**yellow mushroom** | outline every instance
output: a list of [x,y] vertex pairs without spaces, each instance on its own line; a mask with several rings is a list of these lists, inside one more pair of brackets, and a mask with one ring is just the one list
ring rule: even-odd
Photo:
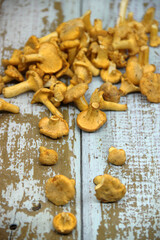
[[33,104],[39,102],[43,103],[51,112],[54,116],[54,114],[62,118],[63,118],[63,116],[53,104],[51,103],[50,98],[54,96],[54,92],[53,91],[46,88],[42,88],[40,89],[35,93],[31,102],[31,104]]
[[82,83],[90,83],[92,80],[92,74],[87,64],[81,61],[77,61],[73,63],[73,68],[74,72],[77,77],[77,83],[75,84]]
[[10,65],[8,65],[6,71],[5,69],[5,73],[6,75],[2,77],[2,81],[5,83],[12,82],[10,81],[16,80],[20,82],[24,81],[24,77],[22,75],[14,66]]
[[126,154],[124,150],[122,149],[118,149],[114,147],[110,147],[109,150],[108,161],[113,164],[119,166],[120,166],[124,164],[126,160]]
[[76,226],[77,225],[77,221],[76,218],[72,213],[68,212],[63,212],[61,213],[60,213],[54,217],[53,222],[53,226],[57,232],[63,234],[67,234],[71,233]]
[[94,102],[90,104],[89,105],[88,109],[83,111],[78,114],[77,119],[77,124],[79,128],[87,132],[94,132],[100,128],[107,120],[106,114],[103,112],[99,110],[99,103],[95,102]]
[[19,107],[15,105],[11,104],[0,98],[0,111],[5,111],[13,113],[19,113]]
[[79,46],[80,44],[80,40],[76,39],[74,40],[68,40],[61,42],[60,47],[61,50],[63,51],[71,48],[71,49]]
[[147,9],[146,13],[145,13],[141,22],[144,26],[145,32],[148,33],[151,31],[151,27],[154,23],[155,24],[158,26],[158,22],[154,19],[155,12],[155,8],[153,7],[151,7]]
[[104,175],[100,175],[96,176],[93,180],[93,182],[95,185],[99,185],[97,184],[101,183],[103,176]]
[[117,83],[120,81],[122,73],[118,70],[116,68],[116,64],[112,62],[111,61],[109,67],[106,71],[106,69],[102,69],[100,73],[100,75],[102,79],[104,82]]
[[121,97],[122,96],[124,96],[128,94],[129,93],[136,92],[140,92],[140,88],[139,87],[134,85],[128,78],[124,77],[122,77],[121,80],[121,84],[119,89]]
[[150,46],[154,47],[158,47],[156,46],[160,45],[160,37],[158,35],[158,26],[155,24],[154,23],[151,27],[150,38]]
[[95,187],[96,194],[95,194],[97,199],[105,203],[116,202],[122,198],[123,198],[126,192],[126,188],[124,184],[122,184],[118,178],[115,178],[108,174],[104,174],[102,179],[100,183]]
[[119,103],[120,99],[120,94],[118,88],[110,83],[111,82],[107,82],[103,84],[102,84],[99,89],[99,91],[103,91],[104,92],[103,95],[104,100],[107,101],[112,102]]
[[2,76],[0,74],[0,95],[2,92],[3,87],[4,89],[4,82],[2,80]]
[[64,96],[67,90],[67,86],[62,82],[61,81],[57,81],[51,85],[50,88],[53,91],[54,95],[55,96],[51,97],[50,101],[51,99],[51,102],[56,106],[54,107],[59,107],[61,103],[64,99]]
[[2,59],[2,64],[5,68],[7,65],[12,65],[16,66],[21,63],[20,56],[22,55],[22,51],[17,49],[16,48],[13,52],[13,53],[10,59],[9,60],[7,59]]
[[69,128],[67,122],[62,118],[58,116],[54,115],[50,118],[46,117],[42,118],[39,122],[40,133],[45,135],[49,137],[54,139],[61,138],[63,136],[68,135],[69,131]]
[[31,70],[27,72],[27,80],[25,81],[12,86],[3,88],[2,92],[4,96],[4,97],[9,98],[16,96],[28,91],[35,91],[35,92],[39,89],[43,87],[43,82],[41,78],[40,79],[39,75],[34,71]]
[[50,41],[51,38],[55,38],[54,39],[58,37],[58,33],[55,31],[53,32],[52,32],[40,38],[39,39],[39,43],[42,43]]
[[52,178],[49,178],[46,183],[46,196],[50,202],[51,201],[54,204],[58,206],[62,205],[66,205],[67,203],[73,199],[74,199],[75,193],[75,181],[74,179],[70,179],[63,175],[57,175]]
[[44,165],[52,165],[56,164],[58,160],[58,156],[57,152],[51,149],[48,149],[42,146],[39,148],[40,153],[39,158],[40,163]]

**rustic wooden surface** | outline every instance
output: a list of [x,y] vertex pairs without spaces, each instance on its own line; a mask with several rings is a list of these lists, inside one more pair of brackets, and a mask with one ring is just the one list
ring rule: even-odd
[[[30,105],[33,93],[26,93],[9,100],[12,104],[17,104],[20,108],[20,114],[16,115],[7,113],[0,113],[0,154],[1,188],[0,215],[0,240],[31,239],[82,239],[86,240],[123,239],[160,239],[160,135],[160,105],[147,102],[146,98],[138,93],[129,95],[121,99],[121,103],[127,103],[129,109],[125,112],[106,112],[108,121],[100,130],[94,133],[86,133],[79,130],[76,125],[76,117],[79,111],[72,106],[63,107],[62,111],[70,127],[69,135],[59,140],[53,140],[39,134],[38,123],[41,118],[50,115],[49,111],[40,104]],[[22,47],[30,35],[35,35],[40,37],[54,30],[56,26],[62,22],[82,15],[86,10],[91,9],[92,13],[91,17],[92,21],[96,18],[102,19],[104,28],[113,27],[117,19],[120,0],[94,0],[82,1],[68,0],[64,1],[38,0],[29,1],[13,0],[0,0],[0,59],[10,57],[13,49]],[[45,197],[44,189],[46,180],[56,174],[63,174],[76,180],[76,198],[65,206],[61,207],[56,206],[49,202]],[[100,204],[95,197],[93,178],[104,173],[108,173],[118,178],[126,185],[127,193],[121,201],[113,204]],[[53,216],[62,211],[70,211],[77,216],[77,229],[67,236],[62,236],[56,233],[52,226]],[[160,1],[153,1],[145,0],[139,1],[129,0],[128,11],[133,11],[136,19],[140,21],[145,10],[152,6],[156,7],[156,18],[160,23]],[[41,166],[38,161],[40,145],[56,150],[59,155],[59,161],[55,166],[49,167]],[[112,146],[125,149],[127,156],[127,160],[124,166],[118,167],[107,163],[108,149]],[[160,47],[158,48],[150,48],[150,61],[157,66],[156,72],[160,72]],[[94,89],[102,84],[101,78],[94,78],[86,95],[88,101]],[[18,225],[14,231],[9,228],[12,224]],[[34,211],[34,207],[40,205],[40,210]],[[0,66],[1,73],[5,70]]]

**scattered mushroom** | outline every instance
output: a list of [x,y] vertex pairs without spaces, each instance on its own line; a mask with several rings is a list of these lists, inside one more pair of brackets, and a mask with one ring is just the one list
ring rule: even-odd
[[63,136],[68,135],[69,131],[69,129],[68,125],[66,121],[60,117],[55,115],[54,114],[51,118],[45,117],[41,119],[39,123],[40,133],[50,137],[51,138],[55,139],[60,138]]
[[154,47],[158,47],[156,46],[160,45],[160,37],[158,35],[158,26],[155,24],[154,23],[151,27],[150,38],[150,46]]
[[68,212],[63,212],[61,213],[60,213],[54,217],[53,221],[53,225],[56,231],[62,234],[67,234],[71,233],[76,226],[77,225],[77,221],[76,218],[72,213]]
[[102,84],[99,89],[99,91],[103,91],[103,97],[105,101],[113,102],[118,103],[119,103],[120,99],[120,93],[116,86],[113,85],[109,82],[105,82],[107,83]]
[[139,87],[134,85],[129,79],[123,76],[121,78],[121,84],[119,90],[121,96],[124,96],[130,93],[135,92],[140,92],[140,88]]
[[113,147],[109,148],[109,150],[108,161],[113,164],[116,165],[120,166],[124,164],[126,160],[126,154],[124,150],[122,149],[118,149],[114,147]]
[[154,18],[155,13],[155,9],[154,7],[150,7],[150,9],[149,7],[144,15],[143,20],[142,18],[142,23],[144,26],[145,31],[146,33],[150,33],[151,29],[151,26],[154,24],[158,25],[158,23]]
[[115,178],[110,175],[106,174],[104,174],[102,179],[100,183],[95,187],[96,194],[96,198],[102,202],[108,203],[113,202],[115,202],[119,200],[124,197],[124,196],[126,192],[126,188],[124,184],[122,184],[118,178]]
[[118,83],[120,80],[122,73],[118,70],[116,68],[116,64],[112,62],[111,61],[109,67],[106,71],[106,69],[102,69],[100,73],[100,75],[103,81],[113,83]]
[[19,107],[15,105],[11,104],[0,98],[0,111],[5,111],[13,113],[19,113]]
[[101,183],[103,176],[104,175],[100,175],[96,176],[93,180],[94,184],[97,185],[100,183]]
[[58,160],[58,156],[57,152],[51,149],[48,149],[42,146],[39,148],[40,153],[39,158],[40,163],[44,165],[52,165],[56,164]]
[[67,204],[70,201],[74,198],[75,194],[75,181],[74,179],[70,179],[63,175],[57,175],[52,178],[49,178],[46,183],[46,196],[48,199],[50,201],[56,205],[58,206]]
[[6,75],[2,77],[2,81],[5,83],[12,82],[10,81],[16,80],[20,82],[24,81],[24,77],[22,75],[14,66],[10,65],[8,65],[6,71],[5,69],[5,73]]

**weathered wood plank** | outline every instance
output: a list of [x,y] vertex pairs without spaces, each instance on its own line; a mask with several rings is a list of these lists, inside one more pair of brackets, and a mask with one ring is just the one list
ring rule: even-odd
[[[101,240],[108,239],[159,239],[160,235],[160,211],[159,213],[160,204],[159,200],[160,196],[160,189],[159,184],[160,174],[160,160],[159,156],[160,140],[160,108],[159,104],[152,104],[148,102],[145,97],[139,94],[131,94],[126,97],[122,97],[121,103],[127,103],[129,109],[125,112],[106,112],[108,121],[101,129],[94,133],[86,133],[82,132],[82,160],[83,172],[82,176],[83,182],[83,239],[97,239]],[[96,199],[93,181],[93,177],[106,173],[120,179],[122,183],[126,185],[127,192],[124,198],[120,202],[109,204],[102,204]],[[116,22],[120,0],[114,1],[83,1],[83,13],[89,9],[92,11],[91,19],[98,18],[103,19],[103,27],[113,27]],[[160,10],[160,3],[157,1],[138,1],[129,1],[128,10],[134,12],[135,19],[140,20],[146,9],[152,6],[156,7],[156,19],[160,22],[159,12]],[[127,160],[125,165],[120,167],[111,165],[107,163],[108,149],[112,146],[125,149],[127,156]],[[150,48],[150,62],[156,65],[159,73],[159,53],[160,47],[156,48]],[[87,94],[88,100],[94,89],[103,83],[98,77],[91,85]]]
[[[63,107],[62,112],[69,125],[70,130],[68,136],[58,140],[51,139],[39,134],[38,123],[43,116],[52,116],[46,108],[40,104],[30,104],[34,93],[27,93],[7,101],[20,106],[20,114],[16,115],[4,113],[0,113],[0,142],[1,140],[0,157],[1,185],[1,200],[0,239],[81,239],[81,187],[80,164],[80,132],[76,130],[75,120],[78,110],[72,107]],[[6,1],[1,1],[0,12],[0,20],[1,24],[0,33],[0,59],[10,57],[13,49],[22,47],[30,36],[33,35],[40,37],[55,30],[56,26],[62,22],[80,15],[80,1],[37,1],[39,0],[31,1],[8,0]],[[57,207],[47,200],[45,196],[45,183],[48,178],[57,174],[63,174],[70,178],[76,179],[76,198],[64,207]],[[77,227],[73,234],[66,236],[61,236],[55,232],[52,226],[52,222],[53,216],[63,211],[70,211],[76,215],[77,219]],[[59,156],[58,162],[55,166],[47,167],[40,165],[38,159],[40,146],[44,146],[56,150]],[[10,228],[10,224],[16,224],[17,228],[11,232]],[[41,208],[34,212],[32,208],[40,204]],[[4,71],[1,66],[1,73]]]

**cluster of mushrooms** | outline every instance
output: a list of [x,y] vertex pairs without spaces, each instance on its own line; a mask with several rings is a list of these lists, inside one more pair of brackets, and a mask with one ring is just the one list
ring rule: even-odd
[[[153,47],[160,45],[160,38],[158,35],[158,22],[154,19],[155,9],[152,7],[147,10],[141,22],[135,20],[131,11],[126,18],[126,0],[122,0],[120,10],[119,18],[115,27],[104,31],[101,19],[95,19],[92,26],[90,19],[91,11],[87,11],[83,16],[60,24],[55,31],[43,37],[39,38],[35,36],[30,37],[22,50],[15,49],[10,59],[2,59],[2,64],[5,68],[5,75],[0,77],[0,92],[6,98],[14,97],[28,91],[35,91],[31,104],[40,102],[48,108],[52,114],[51,118],[46,117],[42,118],[39,122],[40,133],[55,139],[68,135],[69,129],[68,125],[59,109],[60,105],[73,102],[80,111],[77,117],[77,124],[80,129],[89,132],[93,132],[100,128],[107,120],[106,115],[102,110],[126,111],[128,105],[119,103],[121,97],[133,92],[140,92],[147,97],[148,101],[157,103],[160,102],[160,74],[154,73],[156,69],[154,65],[149,63],[149,53],[148,38],[149,40],[149,45]],[[75,179],[70,179],[63,175],[57,175],[46,182],[46,197],[57,206],[66,204],[74,198],[75,194]],[[119,200],[126,194],[126,188],[118,179],[106,174],[94,178],[96,197],[102,202],[114,202]],[[58,232],[65,234],[71,232],[76,225],[76,219],[73,214],[63,212],[54,217],[53,221],[53,225]],[[39,161],[45,165],[54,165],[58,160],[58,154],[53,150],[41,146]],[[125,151],[110,147],[109,152],[108,161],[113,164],[118,165],[124,165],[126,158]],[[100,76],[104,83],[92,93],[89,104],[85,98],[85,94],[88,89],[93,76]],[[19,107],[0,99],[0,110],[8,111],[14,113],[19,113]],[[67,76],[69,80],[69,85],[65,84],[62,77]],[[5,85],[13,81],[20,82],[8,87]],[[126,68],[125,74],[121,74],[120,68]],[[114,84],[121,82],[119,90]],[[151,34],[149,38],[147,34]]]
[[[22,50],[15,49],[10,59],[2,59],[2,63],[5,68],[5,75],[0,77],[0,90],[5,98],[10,98],[28,91],[34,91],[35,93],[31,102],[33,104],[39,102],[43,103],[50,110],[52,114],[51,118],[46,117],[41,119],[39,123],[40,133],[44,134],[52,138],[56,139],[68,134],[69,130],[68,125],[59,109],[60,105],[73,102],[80,111],[77,117],[77,124],[80,129],[89,132],[93,132],[100,128],[107,120],[106,115],[102,110],[111,110],[122,111],[127,109],[127,104],[119,104],[120,97],[132,92],[140,92],[145,95],[150,102],[160,102],[160,75],[155,73],[156,67],[149,63],[149,58],[148,33],[150,33],[149,45],[153,47],[160,45],[160,38],[158,35],[158,23],[154,18],[155,9],[152,7],[147,10],[141,22],[137,22],[133,17],[132,11],[125,18],[125,8],[127,7],[122,4],[119,18],[115,27],[104,31],[101,19],[94,19],[94,25],[91,24],[90,17],[91,11],[87,11],[83,16],[60,24],[55,31],[43,37],[39,38],[35,36],[31,36],[26,43]],[[96,89],[91,96],[89,104],[85,99],[85,95],[93,76],[100,76],[104,83],[100,87]],[[8,103],[1,99],[0,102],[1,110],[7,110],[15,113],[19,113],[19,108]],[[64,75],[68,76],[69,80],[69,85],[67,85],[61,80]],[[18,81],[19,83],[7,87],[6,84],[14,80]],[[117,69],[126,67],[126,72],[123,74]],[[119,90],[114,84],[121,82]]]

